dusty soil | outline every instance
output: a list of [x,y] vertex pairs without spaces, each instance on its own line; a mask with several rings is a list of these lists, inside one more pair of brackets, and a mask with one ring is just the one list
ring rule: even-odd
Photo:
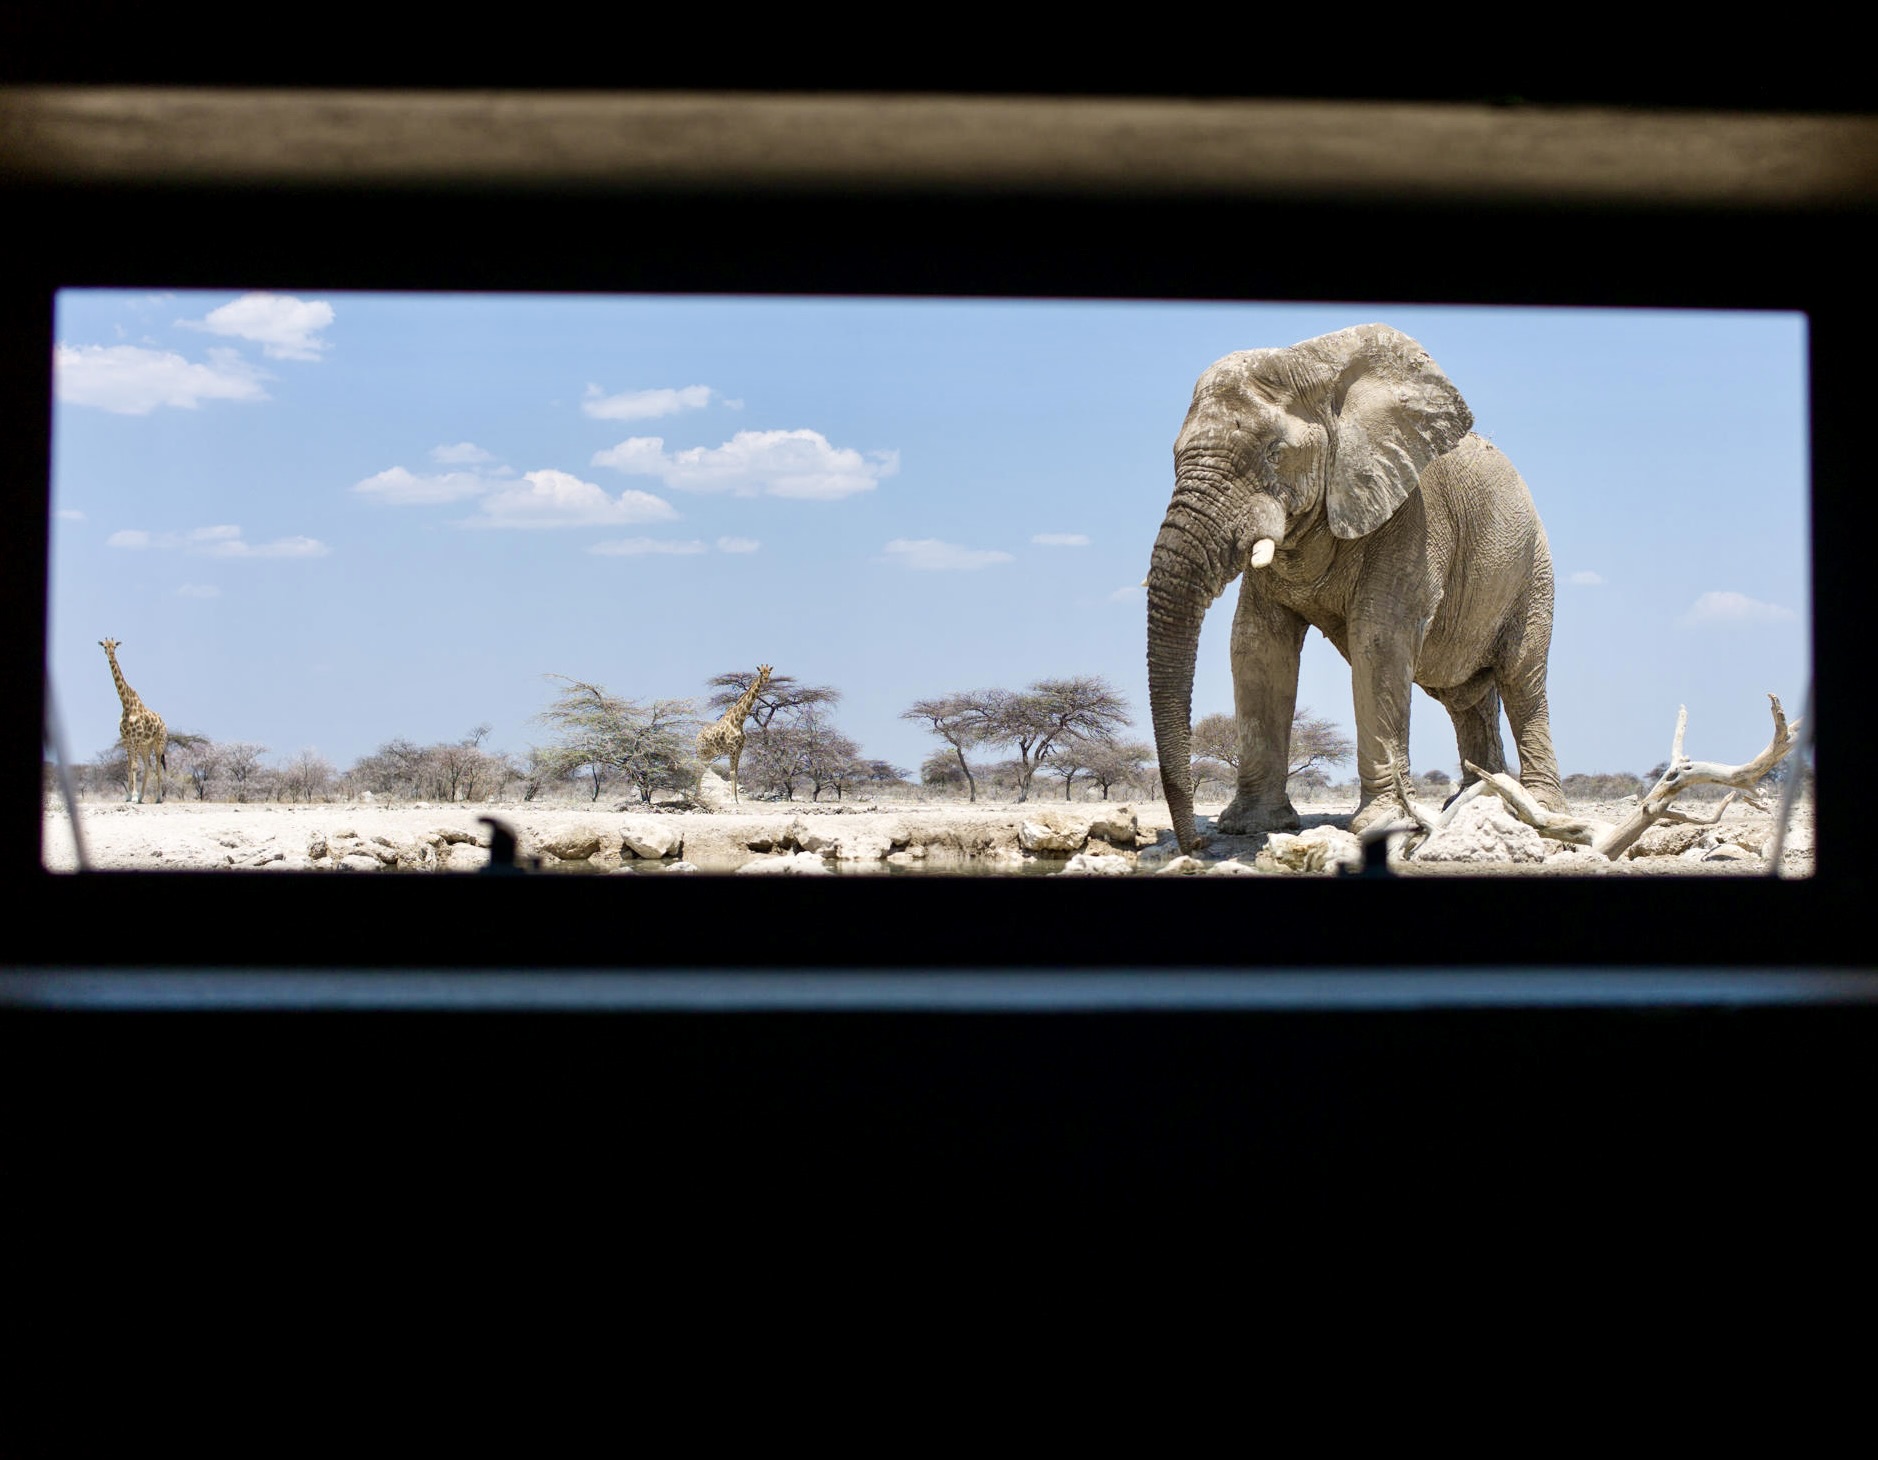
[[[1033,801],[1024,805],[946,802],[725,804],[712,811],[650,811],[638,806],[580,803],[225,804],[173,800],[162,804],[80,803],[86,866],[103,869],[216,869],[294,871],[473,871],[489,863],[492,817],[516,835],[520,859],[545,870],[668,875],[687,872],[876,873],[921,869],[959,872],[1330,875],[1355,852],[1344,832],[1354,808],[1349,804],[1300,806],[1305,832],[1298,839],[1214,836],[1199,858],[1178,858],[1164,802]],[[1629,857],[1612,863],[1583,850],[1508,835],[1445,860],[1391,858],[1405,875],[1767,875],[1774,816],[1736,803],[1714,827],[1659,825]],[[80,861],[65,806],[50,799],[44,820],[43,861],[51,871],[77,871]],[[1813,869],[1812,809],[1805,800],[1795,806],[1782,851],[1781,876],[1807,876]],[[1622,803],[1585,803],[1572,808],[1582,817],[1615,822],[1626,813]],[[1202,829],[1221,806],[1201,806]]]

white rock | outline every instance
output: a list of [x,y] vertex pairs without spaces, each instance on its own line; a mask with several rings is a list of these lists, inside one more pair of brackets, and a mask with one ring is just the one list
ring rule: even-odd
[[731,787],[727,779],[713,770],[707,770],[703,774],[695,799],[707,811],[733,810],[737,802],[733,800]]
[[1130,859],[1114,853],[1084,852],[1071,857],[1058,875],[1130,875],[1134,869]]
[[439,855],[439,867],[449,871],[476,871],[487,865],[490,859],[488,849],[477,845],[473,842],[455,842],[447,845]]
[[1087,828],[1064,829],[1044,821],[1026,820],[1019,826],[1019,846],[1027,852],[1070,853],[1079,851],[1087,841]]
[[1181,857],[1179,848],[1171,833],[1166,833],[1164,839],[1159,839],[1152,844],[1141,849],[1137,855],[1137,864],[1142,867],[1153,868],[1162,866]]
[[1088,829],[1088,836],[1119,846],[1134,847],[1141,838],[1138,816],[1131,805],[1122,805],[1109,812],[1092,819]]
[[832,854],[839,860],[865,863],[883,861],[892,853],[894,844],[890,835],[878,830],[850,832],[842,836]]
[[600,831],[590,826],[582,825],[560,829],[544,834],[535,845],[535,852],[552,856],[563,861],[585,861],[599,852],[603,844],[603,837]]
[[1414,853],[1415,861],[1465,863],[1509,862],[1536,863],[1546,860],[1547,844],[1539,833],[1509,812],[1497,796],[1476,797],[1460,809],[1451,823],[1428,838]]
[[666,824],[646,821],[627,822],[622,829],[622,846],[634,856],[647,859],[661,859],[681,855],[683,839],[678,829]]
[[1268,837],[1266,846],[1258,855],[1257,864],[1276,870],[1307,873],[1322,873],[1344,867],[1360,868],[1363,860],[1362,844],[1354,834],[1342,828],[1319,826],[1298,834],[1273,832]]
[[800,852],[793,854],[759,858],[737,869],[737,874],[824,875],[832,875],[823,858],[814,852]]

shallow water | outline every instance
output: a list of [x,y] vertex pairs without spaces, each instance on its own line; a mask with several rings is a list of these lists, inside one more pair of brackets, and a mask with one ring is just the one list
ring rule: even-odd
[[[1067,859],[1034,859],[1021,863],[989,858],[942,858],[930,857],[907,864],[832,860],[825,863],[828,874],[848,878],[892,876],[951,877],[1035,877],[1061,874]],[[623,875],[654,877],[674,874],[667,865],[649,862],[627,863],[617,867],[593,862],[558,862],[538,869],[556,875],[588,876]],[[737,873],[742,864],[698,862],[699,874],[720,875]],[[803,874],[760,874],[771,876],[786,876]]]

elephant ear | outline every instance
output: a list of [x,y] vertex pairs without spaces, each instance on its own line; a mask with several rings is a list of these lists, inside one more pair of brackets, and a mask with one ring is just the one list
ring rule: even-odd
[[1324,387],[1318,410],[1331,440],[1325,485],[1326,512],[1333,537],[1351,539],[1371,533],[1390,518],[1416,486],[1425,467],[1454,447],[1473,425],[1472,414],[1458,390],[1417,341],[1386,325],[1370,324],[1336,332],[1296,347],[1316,355]]

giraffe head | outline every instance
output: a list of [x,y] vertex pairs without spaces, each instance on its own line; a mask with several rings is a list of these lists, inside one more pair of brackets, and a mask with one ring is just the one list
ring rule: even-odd
[[754,682],[755,687],[760,690],[768,681],[772,672],[772,666],[767,664],[759,664],[757,676]]
[[102,648],[104,648],[108,655],[113,654],[116,648],[120,647],[120,642],[112,638],[108,638],[99,641]]

